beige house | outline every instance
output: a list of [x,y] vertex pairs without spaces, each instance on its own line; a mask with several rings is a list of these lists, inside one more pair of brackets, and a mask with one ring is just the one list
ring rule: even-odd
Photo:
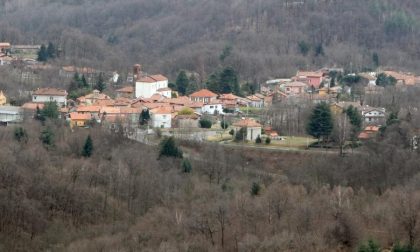
[[4,94],[3,91],[0,91],[0,106],[2,106],[6,104],[7,102],[7,98]]
[[246,136],[246,140],[250,141],[254,141],[258,136],[261,136],[261,133],[262,125],[256,121],[252,119],[248,118],[244,118],[239,121],[233,124],[233,125],[235,132],[237,132],[242,128],[246,128],[247,135]]

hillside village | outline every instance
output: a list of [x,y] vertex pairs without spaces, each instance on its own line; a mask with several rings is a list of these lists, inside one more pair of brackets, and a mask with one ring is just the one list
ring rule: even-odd
[[[291,136],[274,125],[276,115],[267,116],[267,111],[277,104],[296,104],[303,107],[327,102],[334,115],[343,114],[349,107],[356,108],[363,121],[363,126],[357,136],[360,141],[368,140],[377,134],[388,118],[389,112],[384,107],[376,107],[363,97],[369,95],[382,95],[389,80],[398,89],[420,85],[420,77],[407,73],[389,70],[380,70],[376,72],[346,73],[340,68],[323,68],[315,71],[299,70],[296,75],[288,78],[271,79],[259,84],[258,88],[242,95],[234,94],[235,87],[228,93],[210,91],[211,87],[204,86],[186,94],[181,94],[178,87],[170,82],[163,73],[146,73],[140,64],[136,64],[124,78],[116,72],[104,72],[88,67],[62,66],[56,74],[60,77],[71,81],[70,88],[42,86],[34,90],[23,90],[32,98],[19,106],[11,106],[7,100],[7,90],[0,92],[0,124],[5,125],[20,123],[25,119],[36,118],[46,104],[53,102],[58,105],[61,119],[66,121],[70,127],[88,128],[98,124],[109,129],[121,128],[129,137],[145,142],[150,135],[160,134],[198,141],[228,141],[235,140],[242,127],[247,131],[242,137],[247,142],[265,141],[269,144],[272,140],[281,142]],[[23,65],[22,78],[28,79],[36,78],[37,73],[46,69],[57,69],[57,67],[44,62],[39,62],[34,58],[22,58],[22,52],[39,56],[41,46],[13,46],[8,43],[0,43],[1,54],[0,58],[1,66],[13,69],[18,64]],[[345,84],[353,82],[361,83],[358,87]],[[285,118],[286,121],[293,118]]]

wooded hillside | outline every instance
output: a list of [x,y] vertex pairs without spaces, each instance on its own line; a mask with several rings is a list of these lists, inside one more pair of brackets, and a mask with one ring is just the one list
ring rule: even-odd
[[0,5],[0,40],[23,44],[39,44],[51,41],[61,46],[63,63],[97,66],[110,70],[126,69],[136,62],[144,63],[147,71],[164,73],[172,77],[181,69],[198,72],[204,78],[221,66],[232,65],[244,80],[257,81],[272,77],[288,76],[300,68],[318,68],[326,65],[344,67],[350,71],[376,67],[372,55],[378,54],[380,65],[400,68],[410,71],[419,70],[420,44],[418,38],[420,34],[420,2],[416,0],[351,0],[306,0],[302,1],[276,0],[229,0],[225,1],[183,0],[122,0],[118,1],[100,0],[80,0],[76,1],[60,0],[1,0]]

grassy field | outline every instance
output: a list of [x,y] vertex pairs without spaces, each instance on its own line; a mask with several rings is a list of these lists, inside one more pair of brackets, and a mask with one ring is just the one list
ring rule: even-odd
[[301,137],[287,136],[285,140],[273,140],[271,141],[271,145],[276,146],[286,147],[305,148],[311,144],[317,141],[317,140],[310,137]]

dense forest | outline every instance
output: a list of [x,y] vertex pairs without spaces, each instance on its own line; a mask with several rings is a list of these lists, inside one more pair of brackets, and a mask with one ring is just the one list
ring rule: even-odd
[[232,66],[239,72],[243,80],[258,82],[268,78],[289,76],[299,69],[314,69],[325,66],[337,66],[352,71],[374,68],[377,62],[382,66],[393,67],[409,71],[419,71],[420,46],[418,38],[420,34],[420,2],[416,0],[304,0],[300,1],[282,0],[230,0],[224,1],[210,0],[122,0],[118,1],[100,0],[0,0],[0,40],[21,44],[38,44],[52,42],[60,46],[61,52],[60,62],[64,64],[88,65],[108,70],[126,70],[134,63],[142,63],[148,72],[161,72],[173,78],[182,69],[198,72],[203,80],[223,66]]

